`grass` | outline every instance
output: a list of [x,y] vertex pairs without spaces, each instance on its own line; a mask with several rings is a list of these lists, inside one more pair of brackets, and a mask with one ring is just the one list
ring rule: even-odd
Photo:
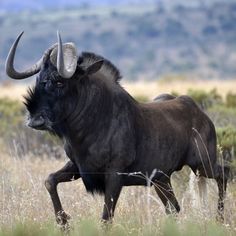
[[[178,217],[172,218],[165,215],[163,206],[156,194],[153,188],[135,187],[127,187],[123,189],[119,199],[113,224],[106,232],[106,235],[191,235],[213,235],[235,235],[236,231],[236,186],[233,182],[229,186],[229,190],[227,195],[225,217],[225,224],[216,223],[215,219],[217,202],[217,191],[215,181],[208,181],[207,209],[205,209],[194,203],[198,195],[197,192],[193,192],[189,186],[190,184],[196,186],[196,182],[188,181],[189,171],[185,167],[182,173],[175,173],[172,181],[178,199],[182,209]],[[12,155],[1,155],[0,171],[1,175],[0,188],[1,195],[0,202],[0,235],[58,235],[60,231],[54,222],[54,216],[51,201],[43,183],[48,174],[58,169],[65,164],[65,160],[60,160],[41,158],[32,156],[21,159],[12,150]],[[59,192],[64,208],[72,217],[71,224],[72,228],[71,235],[104,235],[104,226],[99,222],[103,204],[103,197],[95,195],[94,197],[86,192],[81,180],[76,181],[59,185]]]
[[[71,225],[72,230],[70,235],[110,235],[114,236],[133,235],[178,235],[189,235],[193,236],[202,235],[236,235],[236,182],[231,182],[228,188],[225,209],[225,220],[224,224],[219,223],[215,220],[218,195],[217,187],[214,181],[208,180],[207,207],[202,207],[199,200],[196,180],[189,178],[189,168],[185,168],[180,172],[174,174],[172,180],[173,186],[181,207],[181,211],[177,217],[166,217],[164,208],[160,200],[157,196],[153,188],[135,187],[128,187],[123,189],[117,205],[113,224],[106,229],[100,222],[100,218],[103,206],[103,197],[89,195],[86,191],[81,180],[70,183],[66,183],[60,184],[58,188],[60,197],[65,210],[72,216]],[[52,204],[48,194],[44,186],[44,180],[48,174],[57,170],[63,166],[66,160],[62,159],[58,160],[51,158],[46,154],[42,157],[34,155],[27,155],[22,159],[17,153],[17,144],[10,150],[2,144],[0,139],[1,160],[0,165],[0,235],[61,235],[60,230],[55,223]],[[192,82],[184,80],[185,81],[153,82],[139,82],[135,84],[122,82],[122,85],[134,96],[145,96],[152,98],[161,93],[165,93],[175,91],[180,94],[184,94],[193,86]],[[223,97],[230,91],[235,93],[236,85],[236,81],[197,81],[193,84],[195,89],[202,89],[209,91],[215,88],[220,92]],[[10,83],[0,87],[0,97],[8,97],[22,100],[22,94],[26,94],[26,86],[22,85],[14,86]]]
[[220,94],[224,99],[227,94],[227,93],[231,91],[231,92],[236,93],[236,80],[218,81],[220,80],[211,80],[207,81],[197,80],[191,81],[193,80],[185,80],[181,81],[177,80],[169,81],[170,80],[165,81],[164,79],[157,82],[156,81],[150,82],[139,81],[135,83],[127,82],[123,81],[122,84],[123,86],[131,95],[136,96],[144,95],[151,99],[155,98],[158,95],[162,93],[169,93],[176,92],[179,94],[186,94],[189,89],[193,88],[197,90],[202,90],[206,92],[208,92],[215,88],[216,90],[220,92]]
[[[133,96],[146,96],[150,99],[154,99],[158,95],[162,93],[169,93],[176,92],[179,94],[186,94],[189,89],[193,88],[194,84],[194,89],[198,90],[202,90],[208,92],[215,88],[220,94],[223,98],[230,92],[236,93],[236,80],[226,80],[228,81],[223,80],[219,81],[220,80],[207,80],[209,81],[196,80],[192,81],[187,79],[182,81],[176,80],[163,79],[157,82],[158,81],[146,82],[148,81],[128,82],[125,77],[121,82],[121,85]],[[13,99],[18,99],[22,100],[22,97],[26,92],[28,85],[20,84],[16,82],[13,83],[9,82],[4,85],[0,85],[0,97],[9,97]]]
[[0,83],[0,98],[4,98],[6,97],[15,100],[23,100],[23,95],[26,94],[26,90],[28,86],[22,84],[14,85],[12,83],[8,83],[4,85],[1,85]]
[[[112,236],[133,236],[142,235],[149,236],[153,235],[176,236],[187,236],[191,234],[193,236],[207,235],[210,236],[219,236],[234,235],[234,232],[226,226],[223,226],[211,221],[206,221],[202,223],[187,221],[183,224],[170,217],[161,220],[158,227],[146,226],[143,228],[138,227],[135,221],[130,224],[128,228],[121,224],[115,224],[112,226],[107,226],[110,228],[105,230],[101,223],[96,222],[92,219],[86,219],[79,221],[78,225],[74,225],[70,232],[70,235],[93,236],[101,236],[105,235]],[[13,227],[12,230],[6,229],[2,229],[0,232],[0,236],[7,236],[12,235],[21,236],[32,236],[30,235],[38,236],[45,235],[43,236],[63,235],[59,228],[57,228],[52,224],[47,224],[42,227],[37,223],[33,222],[28,224],[18,224]]]

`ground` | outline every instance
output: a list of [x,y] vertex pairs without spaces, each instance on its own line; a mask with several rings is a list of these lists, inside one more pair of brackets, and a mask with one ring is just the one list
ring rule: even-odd
[[[208,188],[208,192],[206,196],[206,205],[202,206],[199,198],[196,179],[189,178],[190,172],[189,168],[185,168],[179,173],[174,174],[173,179],[173,186],[181,207],[181,211],[178,216],[168,217],[165,214],[164,208],[153,188],[137,187],[125,187],[122,191],[116,210],[113,225],[105,228],[100,221],[103,203],[103,197],[98,195],[93,196],[87,193],[83,185],[81,180],[60,184],[58,189],[65,211],[71,215],[71,235],[182,235],[236,235],[236,183],[230,182],[227,194],[225,209],[225,222],[216,222],[217,196],[218,194],[215,182],[211,180],[207,182]],[[53,210],[50,198],[44,186],[44,181],[48,174],[55,171],[64,165],[66,159],[55,159],[46,155],[42,156],[31,155],[29,154],[23,158],[18,155],[16,143],[16,147],[10,150],[6,145],[0,145],[1,156],[0,169],[0,235],[58,235],[60,230],[55,223]],[[128,83],[121,83],[132,95],[138,96],[143,95],[153,98],[160,93],[175,91],[182,94],[186,92],[188,88],[193,87],[193,83],[187,82],[183,82],[181,86],[177,86],[178,83],[172,81],[168,83],[158,82],[154,82],[148,83],[140,82],[135,85]],[[225,81],[221,83],[214,81],[204,82],[204,87],[202,81],[194,83],[194,88],[206,89],[208,91],[215,87],[224,95],[229,91],[236,88],[236,81]],[[26,91],[26,85],[13,86],[11,83],[0,88],[1,92],[0,95],[22,100],[22,96]]]

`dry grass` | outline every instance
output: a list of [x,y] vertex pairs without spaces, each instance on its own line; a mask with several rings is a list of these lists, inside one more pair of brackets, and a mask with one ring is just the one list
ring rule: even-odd
[[[48,194],[43,183],[48,174],[58,169],[64,165],[67,160],[59,160],[29,156],[21,159],[11,150],[12,155],[4,154],[10,151],[4,151],[0,149],[1,153],[0,172],[0,236],[2,228],[6,227],[10,229],[15,227],[16,223],[21,223],[26,225],[30,222],[34,222],[42,228],[49,222],[54,222],[53,208]],[[184,224],[191,233],[192,227],[187,225],[188,222],[194,222],[195,226],[199,233],[193,235],[210,235],[207,231],[209,225],[213,222],[214,226],[212,235],[236,235],[236,183],[230,183],[226,201],[225,224],[219,228],[215,227],[215,220],[217,201],[217,191],[215,182],[209,181],[208,184],[207,207],[203,208],[199,206],[193,198],[197,198],[198,194],[189,187],[197,183],[188,183],[188,177],[185,170],[182,174],[175,174],[173,181],[174,188],[181,207],[181,212],[175,222],[182,231]],[[115,216],[113,229],[121,229],[126,233],[116,235],[144,235],[149,226],[152,233],[146,233],[146,235],[159,235],[163,222],[166,218],[163,206],[153,189],[141,187],[128,187],[123,189],[120,197],[118,203]],[[71,224],[75,226],[83,219],[92,219],[96,222],[99,222],[103,205],[103,198],[100,196],[90,196],[85,190],[81,180],[70,183],[64,183],[59,185],[59,192],[64,208],[72,217]],[[121,83],[133,96],[144,95],[152,98],[161,93],[165,93],[173,91],[183,94],[190,88],[201,89],[208,91],[215,88],[224,96],[228,91],[236,92],[236,81],[223,81],[225,82],[214,81],[176,82],[174,81],[169,83],[159,82],[139,82],[135,84],[127,83]],[[15,99],[22,99],[22,94],[26,94],[26,86],[23,85],[17,86],[10,85],[0,87],[0,96],[3,97],[7,96]],[[162,235],[176,235],[163,233]]]
[[0,98],[7,97],[11,98],[12,99],[16,100],[20,99],[21,100],[23,99],[23,95],[27,93],[26,92],[27,86],[22,84],[23,85],[14,85],[11,83],[4,85],[0,85]]
[[[165,81],[165,80],[149,82],[145,81],[139,81],[134,83],[132,82],[128,82],[124,78],[121,82],[122,86],[133,96],[144,95],[151,99],[155,98],[158,94],[165,93],[170,93],[174,91],[180,94],[186,94],[189,88],[195,89],[199,89],[204,90],[208,92],[213,89],[216,88],[223,97],[230,91],[236,94],[236,80],[229,80],[225,81],[213,80],[204,81],[200,80],[192,80],[194,81],[186,80],[181,80]],[[14,84],[11,82],[4,85],[0,85],[0,97],[9,97],[13,99],[18,99],[22,100],[22,95],[26,94],[26,92],[28,85],[20,84],[16,82]]]
[[183,95],[186,94],[189,89],[199,89],[208,92],[213,89],[216,88],[219,93],[220,93],[224,98],[227,93],[231,91],[231,92],[236,93],[236,80],[221,81],[217,80],[210,80],[206,81],[198,80],[188,81],[190,80],[177,81],[179,80],[169,81],[162,80],[157,82],[157,81],[152,82],[138,81],[140,82],[133,83],[122,81],[123,86],[131,95],[136,96],[144,95],[151,99],[155,98],[158,95],[162,93],[169,93],[173,92],[173,91]]
[[[28,224],[28,222],[34,222],[43,227],[50,222],[54,222],[53,208],[49,196],[44,187],[44,180],[47,175],[64,165],[65,160],[46,159],[42,159],[34,157],[27,157],[24,159],[19,159],[16,155],[1,155],[0,171],[1,175],[0,190],[1,194],[0,201],[0,227],[14,228],[16,223]],[[165,218],[164,208],[162,204],[153,189],[141,187],[128,187],[123,189],[117,207],[115,216],[113,229],[121,227],[127,234],[136,235],[143,235],[149,224],[152,232],[159,232]],[[176,221],[180,228],[190,222],[194,222],[201,231],[205,229],[210,222],[215,222],[217,195],[216,185],[211,180],[208,184],[209,190],[207,198],[207,208],[203,208],[193,204],[193,197],[199,196],[189,188],[187,183],[182,181],[184,175],[177,174],[173,180],[176,191],[182,210]],[[99,222],[103,204],[103,198],[100,196],[92,196],[85,192],[81,179],[74,182],[59,184],[59,193],[65,210],[72,215],[72,220],[71,224],[76,226],[82,219],[92,219],[96,222]],[[235,185],[231,183],[227,197],[225,219],[226,217],[226,223],[223,229],[224,234],[217,235],[224,235],[226,230],[228,235],[233,235],[234,230],[236,230],[236,216]],[[208,235],[204,233],[202,235]]]

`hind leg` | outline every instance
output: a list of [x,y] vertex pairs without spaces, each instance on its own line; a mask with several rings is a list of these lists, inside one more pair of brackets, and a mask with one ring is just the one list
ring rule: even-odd
[[166,211],[166,214],[169,214],[177,212],[177,214],[180,210],[180,207],[173,191],[173,189],[170,182],[170,179],[165,177],[165,179],[160,179],[162,180],[155,181],[154,188],[155,186],[155,190],[160,198],[165,207]]
[[217,219],[221,221],[224,221],[224,202],[226,194],[227,184],[228,176],[229,172],[229,168],[228,167],[224,167],[218,166],[218,176],[215,178],[218,186],[218,197],[219,195],[218,202],[218,215]]
[[211,172],[208,172],[208,174],[203,171],[200,171],[200,176],[203,176],[208,178],[212,178],[216,180],[218,188],[218,206],[217,213],[218,211],[217,219],[220,221],[224,221],[224,202],[226,194],[227,184],[228,177],[229,173],[229,167],[223,166],[225,167],[223,167],[219,165],[215,165],[215,168],[213,168],[214,173],[212,176]]

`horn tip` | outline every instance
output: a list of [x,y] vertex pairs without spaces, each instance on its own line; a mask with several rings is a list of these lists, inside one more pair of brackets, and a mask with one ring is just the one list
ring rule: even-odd
[[62,37],[60,35],[60,31],[58,29],[57,32],[57,36],[60,37]]
[[24,33],[24,30],[20,32],[22,33],[19,34],[20,38]]

